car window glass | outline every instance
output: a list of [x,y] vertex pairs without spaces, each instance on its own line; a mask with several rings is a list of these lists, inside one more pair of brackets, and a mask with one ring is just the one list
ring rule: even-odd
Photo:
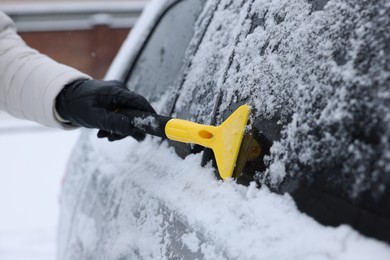
[[179,72],[183,63],[185,52],[194,32],[193,28],[196,20],[206,0],[199,1],[187,0],[182,0],[172,5],[162,18],[153,32],[151,36],[142,50],[140,55],[136,61],[128,76],[127,84],[128,88],[141,94],[153,102],[173,83]]
[[[386,162],[383,151],[388,146],[389,140],[381,137],[388,130],[388,121],[383,119],[384,111],[388,111],[388,105],[383,98],[388,92],[387,78],[382,75],[388,68],[388,44],[388,38],[380,25],[383,18],[373,19],[372,15],[355,12],[355,7],[332,2],[312,1],[270,1],[234,1],[222,0],[192,61],[175,108],[178,113],[186,109],[194,120],[203,123],[209,122],[218,92],[223,91],[220,112],[224,112],[232,104],[242,101],[251,104],[261,132],[275,130],[282,126],[285,130],[280,140],[271,150],[267,160],[269,167],[264,176],[260,174],[258,178],[280,186],[284,181],[279,172],[311,181],[321,181],[343,191],[351,191],[348,196],[356,198],[373,187],[378,187],[383,179],[375,177],[386,171],[375,166]],[[352,21],[357,21],[371,29],[364,32]],[[274,132],[265,136],[271,141],[279,138]],[[360,185],[363,178],[365,186]]]
[[213,108],[217,102],[218,93],[223,85],[226,71],[230,63],[231,56],[233,55],[237,37],[241,30],[242,24],[248,10],[248,3],[245,1],[235,1],[221,0],[216,6],[211,20],[208,25],[197,51],[191,60],[191,65],[185,73],[186,77],[183,83],[181,92],[176,103],[175,112],[179,117],[183,117],[203,123],[210,123],[212,115]]

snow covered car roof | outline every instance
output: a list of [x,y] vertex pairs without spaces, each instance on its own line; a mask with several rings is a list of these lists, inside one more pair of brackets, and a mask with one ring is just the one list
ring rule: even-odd
[[[97,140],[94,131],[85,131],[73,155],[63,187],[59,250],[60,259],[320,259],[324,258],[345,259],[388,259],[390,248],[388,244],[362,235],[349,225],[356,225],[360,232],[372,232],[363,217],[352,221],[329,223],[337,227],[323,226],[316,221],[327,222],[320,217],[354,207],[374,212],[382,217],[375,227],[385,227],[388,210],[390,145],[389,64],[389,4],[384,1],[289,1],[285,0],[219,1],[157,1],[152,2],[138,27],[123,46],[107,77],[125,80],[129,88],[149,97],[158,112],[203,123],[222,122],[231,107],[240,102],[249,103],[257,112],[251,119],[253,129],[272,143],[269,153],[262,158],[265,169],[250,170],[254,180],[247,188],[231,180],[224,182],[216,180],[211,162],[201,168],[202,153],[192,153],[196,147],[187,147],[185,160],[178,157],[174,148],[165,141],[149,137],[142,144],[130,139],[115,143]],[[327,191],[337,198],[320,205],[321,193]],[[314,219],[301,212],[306,206],[307,211]],[[333,205],[349,205],[344,209]],[[379,231],[378,236],[389,233]],[[304,194],[300,187],[307,187]]]

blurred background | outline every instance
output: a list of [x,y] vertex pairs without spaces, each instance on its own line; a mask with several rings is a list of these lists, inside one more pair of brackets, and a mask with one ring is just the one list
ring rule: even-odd
[[115,55],[147,2],[146,0],[137,0],[105,1],[101,0],[79,1],[73,0],[63,1],[48,0],[44,1],[22,0],[0,0],[0,9],[5,12],[15,21],[20,35],[29,45],[61,62],[74,67],[96,78],[102,78]]
[[[61,183],[67,162],[73,147],[79,137],[79,131],[64,131],[44,127],[32,122],[15,119],[0,110],[0,260],[38,259],[42,260],[55,259],[56,227],[58,216],[58,206]],[[148,1],[144,0],[118,0],[114,1],[92,0],[79,1],[75,0],[60,1],[50,0],[0,0],[0,10],[8,14],[15,22],[20,35],[26,42],[30,46],[60,62],[76,68],[98,79],[102,78],[126,37],[131,30]]]

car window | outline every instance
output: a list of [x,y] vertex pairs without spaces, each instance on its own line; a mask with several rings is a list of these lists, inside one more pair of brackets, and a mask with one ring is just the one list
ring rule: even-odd
[[175,107],[175,113],[179,116],[202,123],[208,123],[212,122],[212,112],[222,88],[228,64],[233,54],[237,36],[241,32],[242,21],[248,11],[248,5],[242,1],[226,1],[222,0],[217,3],[211,20],[208,25],[196,52],[191,60],[191,65],[185,72],[186,77],[182,85],[180,96],[178,98]]
[[[212,121],[212,113],[218,94],[222,93],[217,124],[221,123],[225,113],[234,103],[245,102],[253,107],[254,127],[271,142],[279,139],[269,150],[265,161],[268,169],[256,168],[258,181],[277,188],[283,192],[293,190],[297,185],[285,185],[285,177],[293,176],[295,180],[301,179],[322,188],[327,185],[352,201],[372,190],[373,196],[381,196],[376,187],[381,185],[384,168],[387,159],[384,155],[389,143],[387,139],[382,137],[388,128],[388,121],[383,118],[384,111],[388,111],[388,105],[383,98],[389,92],[383,72],[388,70],[388,37],[382,29],[380,19],[354,11],[353,7],[324,1],[283,1],[277,4],[260,1],[236,1],[222,0],[219,5],[186,74],[186,78],[175,108],[177,114],[188,110],[189,119],[203,123]],[[357,21],[373,30],[360,31],[362,27],[351,21]]]
[[[178,94],[173,110],[173,116],[205,124],[219,124],[221,120],[216,119],[219,114],[218,107],[222,105],[221,101],[224,90],[223,88],[227,70],[228,70],[231,63],[231,58],[234,54],[234,47],[241,32],[243,20],[247,15],[250,5],[245,1],[235,1],[222,0],[218,1],[209,1],[207,6],[204,11],[203,22],[196,24],[194,40],[196,47],[188,58],[189,61],[183,72],[183,77],[180,83]],[[175,143],[174,146],[177,152],[180,156],[184,157],[190,153],[195,153],[200,151],[203,147],[184,145]],[[206,156],[201,165],[209,159]]]
[[205,0],[197,1],[187,0],[177,1],[170,5],[156,26],[130,70],[126,82],[128,88],[137,92],[143,95],[151,101],[155,101],[175,80],[183,64],[185,53],[194,32],[194,24],[199,14],[203,7]]

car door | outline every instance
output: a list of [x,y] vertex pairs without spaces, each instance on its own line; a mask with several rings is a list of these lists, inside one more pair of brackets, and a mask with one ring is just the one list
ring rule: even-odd
[[[119,230],[111,224],[127,225],[132,219],[139,223],[142,212],[135,212],[135,216],[119,220],[117,216],[119,211],[126,212],[126,207],[121,202],[123,189],[117,185],[110,185],[118,178],[118,173],[122,167],[118,165],[119,169],[115,169],[116,174],[107,178],[112,169],[104,167],[106,158],[103,152],[95,157],[94,150],[102,144],[95,144],[89,137],[94,134],[85,130],[69,164],[62,191],[62,201],[60,225],[59,231],[61,235],[58,244],[58,253],[59,259],[130,259],[146,257],[149,252],[126,247],[126,254],[115,248],[116,241],[126,237],[128,230]],[[164,2],[154,1],[153,6],[147,11],[154,14],[140,33],[135,33],[133,40],[126,43],[119,54],[118,61],[114,62],[108,77],[124,81],[130,89],[138,92],[145,96],[152,102],[163,99],[162,96],[175,93],[175,82],[179,79],[181,67],[186,63],[185,55],[196,48],[196,42],[191,42],[194,38],[196,23],[202,23],[210,14],[205,7],[206,0],[195,1],[189,0],[169,0]],[[169,221],[172,227],[167,229],[164,223],[161,228],[170,236],[170,242],[162,252],[157,249],[159,257],[173,257],[191,259],[201,259],[202,255],[198,252],[194,252],[180,239],[183,234],[190,233],[191,229],[178,219],[171,217],[173,213],[157,200],[155,206],[160,205],[153,214],[161,214],[165,221]],[[139,195],[139,201],[145,191],[136,186],[131,189]],[[164,107],[155,107],[159,111],[169,111],[169,98]],[[153,239],[149,243],[159,248],[162,242]],[[156,249],[152,246],[142,246],[148,250]],[[134,202],[138,204],[137,198],[133,198]],[[151,211],[156,208],[150,207]],[[118,146],[118,150],[123,149]],[[148,198],[147,193],[144,197]],[[128,50],[123,48],[132,48]]]
[[[353,6],[332,4],[327,1],[283,1],[280,5],[258,1],[227,1],[221,0],[216,7],[212,18],[205,28],[203,37],[184,73],[185,77],[180,85],[172,115],[206,124],[220,124],[239,105],[245,103],[252,105],[251,129],[264,151],[257,160],[248,163],[239,181],[246,184],[253,179],[260,185],[265,185],[279,193],[291,193],[301,210],[309,214],[322,223],[330,225],[350,224],[362,233],[386,240],[390,240],[390,222],[389,191],[384,187],[389,185],[389,172],[384,167],[389,147],[386,143],[388,124],[380,115],[390,107],[374,93],[386,93],[385,75],[389,62],[385,55],[387,39],[382,29],[362,32],[352,21],[356,20],[368,26],[372,22],[368,15],[358,15],[352,11]],[[358,6],[374,13],[380,4],[368,6],[362,2]],[[376,80],[365,81],[373,63],[375,67],[369,76]],[[346,74],[349,69],[354,71],[357,81]],[[358,50],[350,42],[362,42]],[[183,155],[198,151],[188,148]],[[385,84],[380,87],[375,81]],[[374,54],[375,48],[381,55]],[[378,27],[383,27],[377,20]]]
[[[325,164],[329,158],[310,152],[313,148],[327,152],[314,138],[326,140],[335,135],[322,131],[336,129],[329,117],[321,118],[322,114],[331,114],[336,119],[347,115],[337,104],[349,105],[340,101],[351,93],[333,87],[347,85],[350,91],[355,86],[349,81],[340,81],[341,76],[350,77],[349,73],[331,74],[356,66],[356,70],[368,72],[365,55],[347,56],[351,41],[361,40],[359,34],[347,33],[357,29],[352,21],[368,22],[372,8],[367,1],[357,2],[360,9],[368,8],[368,12],[354,12],[354,0],[350,4],[316,1],[233,1],[229,0],[209,1],[197,9],[185,8],[201,2],[189,0],[185,1],[167,1],[155,19],[156,23],[137,43],[137,51],[124,58],[128,61],[117,79],[126,80],[128,87],[147,96],[160,113],[203,123],[218,124],[240,103],[250,103],[255,113],[251,116],[252,128],[262,145],[269,143],[259,163],[255,161],[248,170],[249,178],[255,179],[248,188],[229,182],[219,182],[212,175],[209,163],[205,168],[199,167],[199,156],[190,153],[202,151],[199,147],[189,146],[177,149],[186,159],[181,161],[165,143],[149,138],[140,144],[126,140],[116,144],[99,143],[92,132],[84,132],[72,158],[63,188],[61,223],[60,259],[232,259],[283,258],[302,259],[318,255],[328,255],[346,258],[358,248],[380,251],[386,256],[387,248],[380,243],[361,237],[349,227],[325,228],[303,214],[298,213],[289,196],[276,196],[266,188],[258,190],[256,185],[266,185],[274,191],[281,193],[290,192],[300,209],[326,224],[349,223],[363,233],[387,240],[386,213],[388,209],[386,196],[379,196],[379,204],[374,204],[380,218],[374,219],[360,210],[359,204],[353,204],[341,197],[329,196],[329,190],[300,182],[300,175],[293,175],[303,169],[302,176],[316,176],[311,163]],[[368,35],[374,33],[378,40],[366,42],[373,44],[370,57],[376,65],[372,76],[381,75],[388,65],[388,58],[371,53],[388,53],[385,40],[389,32],[381,30],[385,12],[378,16],[376,30],[367,30]],[[179,54],[167,47],[174,46],[175,26],[186,24],[172,20],[171,11],[197,10],[199,16],[184,15],[193,21],[192,30]],[[378,142],[379,158],[387,154],[388,119],[384,116],[369,128],[378,127],[385,137]],[[386,111],[386,79],[376,78],[381,84],[371,86],[379,93],[377,105],[370,108],[369,112]],[[345,128],[335,134],[349,133],[358,120],[347,119],[338,121]],[[159,34],[159,27],[162,23],[173,27]],[[362,97],[354,92],[355,99],[347,99],[361,105]],[[346,211],[358,218],[337,218]],[[311,179],[328,187],[329,180]],[[356,220],[369,225],[368,229],[354,224]],[[387,174],[383,174],[383,185],[388,186]],[[169,67],[174,68],[177,73],[167,73]],[[343,152],[335,149],[334,158]],[[168,35],[165,40],[155,35]],[[366,89],[365,96],[373,98]]]

